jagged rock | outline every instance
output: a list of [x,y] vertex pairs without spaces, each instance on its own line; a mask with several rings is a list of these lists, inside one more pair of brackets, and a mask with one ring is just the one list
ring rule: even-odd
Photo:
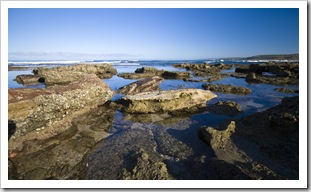
[[251,93],[251,90],[248,88],[237,86],[230,85],[218,84],[204,84],[201,86],[207,90],[218,92],[228,93],[237,94],[247,94]]
[[203,139],[210,144],[213,149],[224,149],[228,143],[231,138],[230,139],[231,135],[235,132],[236,125],[235,127],[235,121],[231,121],[225,130],[218,130],[212,127],[204,127],[200,128],[200,132],[202,136],[203,134]]
[[274,89],[275,91],[287,93],[299,93],[299,90],[295,90],[288,88],[284,87],[282,88],[278,88]]
[[220,101],[211,106],[208,106],[208,111],[209,111],[215,114],[219,114],[233,116],[240,114],[242,112],[241,110],[241,106],[238,104],[232,101],[223,101],[225,102]]
[[141,148],[130,155],[129,161],[127,163],[126,168],[122,169],[118,179],[133,180],[164,180],[173,179],[173,177],[169,174],[165,164],[162,162],[154,162],[145,151],[143,148]]
[[46,85],[61,84],[67,84],[71,82],[75,81],[83,77],[84,75],[89,74],[96,74],[99,78],[103,79],[107,79],[110,78],[117,73],[116,69],[113,68],[111,64],[96,64],[98,65],[90,64],[76,64],[78,65],[66,66],[61,66],[53,68],[38,68],[33,70],[34,75],[39,75],[43,77],[44,77]]
[[36,84],[44,82],[44,78],[40,77],[42,76],[36,75],[19,75],[17,76],[16,77],[16,82],[20,84],[28,84],[26,85],[32,84]]
[[131,95],[139,93],[148,91],[152,91],[159,90],[159,85],[164,79],[158,76],[153,77],[149,78],[148,78],[137,81],[125,86],[120,88],[118,91],[118,93],[129,95]]
[[135,73],[126,73],[118,74],[119,77],[122,77],[128,79],[136,79],[152,77],[156,76],[160,76],[165,79],[180,79],[191,76],[189,72],[174,72],[162,70],[159,70],[155,68],[149,67],[143,67],[135,70]]
[[248,74],[245,79],[247,81],[251,81],[256,80],[256,74],[253,72],[252,72]]
[[8,112],[8,118],[16,124],[16,131],[12,137],[16,138],[36,129],[50,124],[55,121],[61,120],[62,118],[75,112],[86,110],[93,107],[103,104],[112,98],[113,94],[107,84],[106,84],[94,74],[86,75],[79,80],[71,83],[65,86],[55,86],[45,89],[25,89],[21,88],[17,89],[9,89],[8,94],[9,99]]
[[198,89],[183,89],[179,90],[157,91],[151,92],[147,92],[134,95],[128,95],[116,101],[117,103],[122,105],[122,110],[131,113],[148,113],[165,112],[183,110],[195,107],[201,108],[206,106],[206,102],[211,99],[218,96],[213,93],[209,91],[206,91]]

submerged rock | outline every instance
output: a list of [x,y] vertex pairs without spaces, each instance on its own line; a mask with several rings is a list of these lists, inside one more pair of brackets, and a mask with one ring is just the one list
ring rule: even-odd
[[251,90],[248,88],[237,86],[221,84],[204,84],[201,86],[207,90],[218,92],[228,93],[237,94],[247,94],[251,93]]
[[31,84],[35,84],[42,83],[44,82],[44,78],[38,75],[19,75],[17,76],[16,77],[16,82],[20,84],[30,85]]
[[134,95],[128,95],[116,101],[117,103],[122,105],[122,110],[131,113],[148,113],[165,112],[181,110],[188,109],[194,107],[202,108],[200,107],[206,107],[206,102],[211,99],[218,96],[213,93],[209,91],[206,91],[198,89],[183,89],[179,90],[157,91],[151,92],[147,92]]
[[59,84],[67,84],[74,81],[78,80],[87,74],[96,74],[99,78],[103,79],[107,79],[110,78],[117,73],[116,69],[113,68],[111,64],[96,64],[98,65],[90,64],[76,64],[78,65],[67,66],[63,66],[52,68],[38,68],[33,70],[34,75],[39,75],[45,78],[45,81],[47,85]]
[[149,67],[143,67],[135,70],[135,73],[126,73],[118,74],[119,77],[122,77],[128,79],[136,79],[152,77],[156,76],[160,76],[165,79],[181,79],[186,77],[190,77],[190,73],[188,72],[173,72],[164,70],[160,70],[155,68]]
[[[10,140],[9,147],[12,142],[12,148],[15,144],[14,143],[19,140],[18,138],[30,132],[42,127],[50,125],[62,120],[66,116],[73,118],[75,114],[85,112],[89,109],[105,103],[112,98],[113,94],[107,84],[106,84],[94,74],[85,75],[85,76],[79,80],[71,83],[65,86],[55,86],[45,89],[25,89],[21,88],[17,89],[9,89],[8,94],[9,99],[8,112],[8,118],[16,124],[16,131]],[[56,129],[54,135],[64,130],[66,126],[62,129],[61,125],[57,131]]]
[[148,91],[152,91],[159,90],[159,85],[164,79],[158,76],[156,76],[154,77],[148,78],[137,81],[125,86],[120,88],[117,92],[122,94],[131,95],[139,93]]
[[239,114],[243,111],[241,111],[241,106],[238,104],[232,101],[223,101],[225,102],[220,101],[211,106],[208,106],[208,111],[212,112],[212,113],[225,115],[234,116]]

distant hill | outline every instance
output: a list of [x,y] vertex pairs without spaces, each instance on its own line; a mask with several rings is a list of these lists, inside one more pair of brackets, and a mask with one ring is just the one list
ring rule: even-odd
[[299,60],[299,54],[278,54],[276,55],[260,55],[254,56],[243,58],[245,60]]

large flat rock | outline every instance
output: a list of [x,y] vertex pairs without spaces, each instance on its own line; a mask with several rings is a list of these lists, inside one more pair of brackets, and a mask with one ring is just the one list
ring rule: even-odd
[[94,74],[98,76],[98,77],[102,79],[106,79],[110,78],[117,73],[116,69],[110,64],[96,64],[98,65],[90,64],[76,64],[78,65],[66,66],[61,66],[53,68],[37,68],[33,70],[33,73],[40,76],[44,78],[47,85],[60,84],[67,84],[71,82],[75,81],[83,77],[84,75],[89,74]]
[[117,103],[122,104],[122,110],[131,113],[151,113],[162,112],[175,111],[192,108],[193,107],[206,107],[206,102],[213,98],[218,97],[210,91],[207,91],[199,89],[182,89],[180,90],[157,91],[141,93],[133,95],[128,95],[118,100]]

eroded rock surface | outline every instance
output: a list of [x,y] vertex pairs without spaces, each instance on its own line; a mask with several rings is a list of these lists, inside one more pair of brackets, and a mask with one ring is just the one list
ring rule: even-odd
[[251,93],[251,89],[243,87],[230,85],[220,84],[203,84],[202,87],[207,90],[218,92],[226,93],[239,94],[246,94],[244,95]]
[[193,107],[205,107],[207,101],[217,96],[213,93],[209,91],[206,91],[198,89],[182,89],[180,90],[157,91],[151,92],[147,92],[134,95],[128,95],[116,101],[117,103],[122,105],[122,110],[131,113],[150,113],[163,112],[174,111],[192,108]]
[[153,76],[155,77],[152,77],[144,79],[137,81],[125,86],[120,88],[117,92],[122,94],[131,95],[144,92],[151,91],[155,91],[160,90],[159,85],[164,79],[158,76]]
[[211,65],[207,63],[201,64],[194,64],[188,63],[185,63],[181,64],[174,64],[173,66],[177,68],[185,68],[185,69],[193,71],[194,76],[218,76],[216,75],[222,71],[220,70],[224,70],[233,69],[234,65],[223,64],[219,64]]
[[[108,85],[104,83],[95,74],[85,75],[85,76],[79,80],[71,83],[65,86],[55,86],[45,89],[25,89],[21,88],[15,89],[9,89],[8,94],[9,92],[8,118],[16,124],[16,130],[9,142],[9,149],[13,149],[20,146],[22,140],[21,137],[37,129],[44,129],[49,133],[47,137],[49,137],[59,133],[66,129],[66,123],[61,121],[65,119],[71,119],[78,115],[87,111],[91,108],[96,107],[99,105],[103,104],[112,98],[113,94]],[[54,128],[58,126],[58,130]]]
[[46,85],[63,84],[67,84],[74,81],[78,80],[87,74],[94,74],[98,76],[98,77],[102,79],[106,79],[110,78],[117,73],[116,69],[113,68],[111,64],[96,64],[98,65],[92,64],[76,64],[78,65],[67,66],[63,66],[52,68],[38,68],[33,70],[33,73],[40,76],[44,78],[45,80]]

